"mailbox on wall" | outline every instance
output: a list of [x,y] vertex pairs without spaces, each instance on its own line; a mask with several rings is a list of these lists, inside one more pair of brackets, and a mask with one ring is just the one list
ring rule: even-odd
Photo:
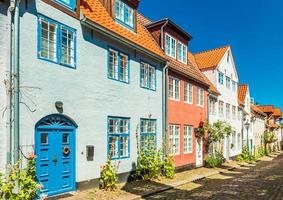
[[94,155],[94,147],[95,146],[90,145],[86,146],[86,155],[87,161],[93,161]]

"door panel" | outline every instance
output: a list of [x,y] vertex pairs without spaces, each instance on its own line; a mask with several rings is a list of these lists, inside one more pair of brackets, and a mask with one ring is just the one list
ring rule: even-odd
[[44,188],[42,192],[48,195],[48,196],[65,192],[70,191],[75,189],[75,135],[73,129],[67,130],[55,129],[46,131],[38,129],[36,132],[36,155],[37,153],[36,169],[38,181],[43,184]]

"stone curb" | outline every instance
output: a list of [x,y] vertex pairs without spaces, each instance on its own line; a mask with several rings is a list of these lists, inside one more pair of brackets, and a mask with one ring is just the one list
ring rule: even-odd
[[137,200],[143,198],[144,198],[160,193],[170,190],[183,185],[193,182],[201,180],[209,177],[215,175],[223,173],[223,171],[230,171],[236,168],[237,167],[230,167],[226,169],[225,169],[222,171],[218,171],[210,173],[206,175],[198,175],[186,181],[182,181],[170,184],[167,184],[169,185],[163,187],[163,188],[151,191],[145,192],[143,194],[130,196],[124,199],[125,200]]

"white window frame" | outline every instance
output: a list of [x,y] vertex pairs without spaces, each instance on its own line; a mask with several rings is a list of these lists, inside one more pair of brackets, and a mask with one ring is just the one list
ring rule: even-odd
[[[165,51],[166,55],[167,55],[171,57],[176,59],[177,53],[177,41],[174,37],[167,33],[165,35],[165,47],[166,45]],[[173,46],[173,41],[175,41],[175,55],[173,55],[173,49],[172,44]],[[168,46],[167,39],[169,39],[169,48]]]
[[197,87],[197,106],[204,107],[204,89],[200,87]]
[[185,125],[184,128],[184,154],[192,153],[193,151],[193,126]]
[[[169,141],[170,151],[170,155],[180,155],[180,127],[181,129],[180,125],[172,124],[170,124],[169,127]],[[178,129],[178,133],[177,131]],[[177,143],[178,141],[178,145]]]
[[[231,105],[228,103],[227,102],[225,106],[226,112],[226,118],[229,119],[231,118]],[[227,110],[227,108],[228,108],[228,109]]]
[[232,81],[232,91],[235,92],[236,92],[237,85],[236,81]]
[[[177,101],[180,101],[180,80],[171,76],[169,76],[169,91],[168,89],[169,95],[169,99]],[[173,91],[170,90],[170,80],[174,81],[172,83]],[[176,85],[178,82],[178,92],[177,94],[176,91]],[[173,96],[170,95],[171,91],[173,95]],[[177,95],[178,94],[178,97]]]
[[235,121],[236,117],[236,109],[237,107],[233,105],[232,106],[232,119],[234,119]]
[[224,117],[224,102],[219,100],[218,104],[219,112],[219,117]]
[[209,114],[214,115],[216,115],[216,103],[217,101],[215,99],[211,98],[209,100]]
[[231,89],[231,78],[227,76],[226,77],[226,81],[225,79],[226,83],[226,87],[227,89]]
[[[177,57],[178,61],[182,62],[183,63],[187,64],[187,45],[186,45],[183,43],[179,41],[177,43],[177,55],[178,53]],[[181,54],[180,57],[181,56],[179,59],[179,53]],[[179,50],[179,44],[180,46],[180,53]]]
[[193,84],[186,82],[184,82],[184,102],[188,104],[193,104],[193,93],[194,89],[193,88]]

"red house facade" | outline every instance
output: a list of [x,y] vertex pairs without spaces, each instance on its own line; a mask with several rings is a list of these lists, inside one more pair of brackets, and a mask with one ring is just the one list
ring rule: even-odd
[[156,41],[164,52],[169,62],[167,76],[167,89],[168,93],[167,104],[167,138],[166,136],[168,150],[174,157],[175,166],[178,168],[183,168],[199,166],[203,166],[204,152],[204,142],[202,137],[196,137],[196,132],[198,132],[207,118],[207,100],[209,84],[202,73],[199,70],[194,60],[194,56],[188,52],[188,43],[192,38],[189,34],[169,19],[164,19],[159,21],[147,24],[147,28],[151,33]]

